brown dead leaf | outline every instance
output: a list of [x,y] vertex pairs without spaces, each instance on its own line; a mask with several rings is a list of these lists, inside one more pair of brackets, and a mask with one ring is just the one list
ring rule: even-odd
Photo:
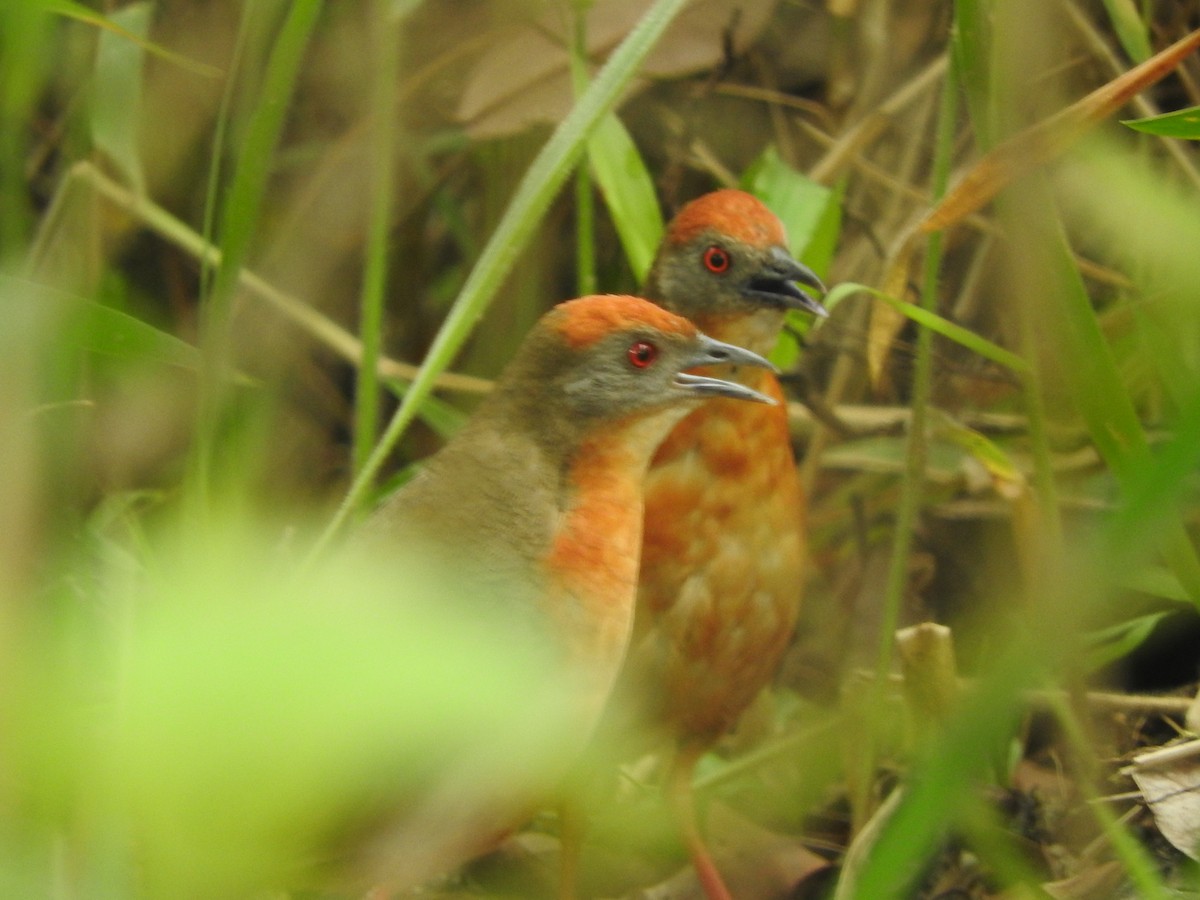
[[1157,751],[1137,757],[1128,771],[1151,809],[1160,832],[1175,847],[1193,859],[1200,859],[1200,741],[1192,741],[1171,748]]
[[[570,108],[573,99],[564,16],[556,11],[537,21],[516,24],[498,33],[496,43],[476,64],[468,78],[456,115],[474,138],[496,137],[518,132],[537,122],[558,122]],[[641,79],[632,90],[645,85],[647,78],[679,77],[717,65],[724,56],[727,37],[735,52],[742,51],[759,36],[779,0],[696,0],[685,7],[644,62]],[[587,50],[592,61],[601,61],[626,36],[646,9],[643,0],[607,0],[592,7],[587,20]]]
[[1200,46],[1200,29],[1097,89],[1065,109],[1019,133],[986,153],[925,217],[919,229],[927,233],[948,227],[984,206],[1013,180],[1059,155],[1076,142],[1090,128],[1116,111],[1138,93],[1164,77],[1176,68],[1182,60]]
[[[871,305],[865,350],[869,375],[872,386],[878,390],[888,371],[887,362],[896,338],[908,322],[907,317],[894,306],[879,300],[874,300]],[[881,290],[892,297],[908,299],[913,257],[912,252],[905,252],[890,265],[885,273]]]

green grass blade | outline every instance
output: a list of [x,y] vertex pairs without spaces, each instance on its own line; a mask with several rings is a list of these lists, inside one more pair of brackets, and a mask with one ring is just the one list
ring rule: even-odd
[[[576,243],[576,292],[580,297],[596,293],[598,284],[596,267],[595,226],[595,201],[591,171],[588,166],[580,166],[576,168],[575,187]],[[586,90],[589,79],[586,32],[587,26],[587,13],[591,5],[590,0],[572,4],[571,19],[570,69],[574,97],[576,101]]]
[[860,292],[865,292],[887,303],[918,324],[971,350],[981,356],[1006,367],[1015,373],[1022,374],[1028,371],[1028,363],[1020,356],[930,311],[870,287],[852,282],[839,284],[831,290],[823,302],[826,307],[831,309],[848,296]]
[[[266,66],[261,92],[242,141],[227,197],[220,214],[219,239],[222,252],[213,285],[202,314],[201,345],[206,359],[199,411],[196,448],[190,471],[201,499],[207,496],[220,412],[229,315],[237,280],[258,227],[261,208],[277,147],[303,58],[317,18],[324,4],[319,0],[297,0],[289,6]],[[254,16],[262,7],[248,3],[243,16]]]
[[1137,64],[1149,58],[1153,53],[1147,28],[1132,0],[1102,0],[1119,41],[1128,56]]
[[388,267],[388,249],[395,179],[393,175],[396,124],[394,115],[395,89],[399,65],[397,46],[398,34],[394,21],[388,21],[385,4],[378,2],[374,4],[374,13],[382,22],[370,37],[374,58],[371,92],[372,114],[372,169],[371,204],[365,253],[365,268],[360,301],[359,336],[362,342],[362,363],[357,369],[353,442],[353,471],[358,472],[365,466],[378,435],[380,411],[380,384],[377,373],[377,365],[382,353],[384,315]]
[[32,229],[33,215],[24,174],[25,137],[34,104],[43,86],[42,80],[55,56],[50,21],[34,4],[7,3],[0,5],[0,199],[0,255],[12,255],[27,242]]
[[[219,233],[223,256],[212,292],[217,310],[213,313],[220,323],[222,308],[227,302],[258,227],[260,211],[276,149],[295,86],[299,68],[317,17],[323,6],[322,0],[298,0],[291,4],[277,37],[267,66],[262,89],[241,144],[228,195],[221,211]],[[252,15],[253,5],[248,5],[246,15]]]
[[687,0],[656,0],[611,56],[565,119],[561,122],[528,169],[433,342],[420,371],[372,455],[314,549],[320,550],[332,537],[364,495],[372,479],[434,385],[435,376],[446,368],[474,328],[557,192],[580,157],[595,126],[611,108],[663,31],[685,4]]

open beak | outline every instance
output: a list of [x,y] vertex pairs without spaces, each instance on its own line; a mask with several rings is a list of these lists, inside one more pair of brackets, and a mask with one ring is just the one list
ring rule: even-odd
[[807,267],[797,261],[780,247],[772,247],[767,262],[742,286],[742,292],[747,295],[782,308],[804,309],[821,317],[828,317],[828,312],[815,297],[798,287],[797,283],[808,287],[822,295],[827,291],[819,277]]
[[[767,359],[743,348],[700,335],[698,348],[695,354],[685,362],[683,368],[713,365],[744,365],[778,371]],[[675,384],[687,392],[706,397],[725,397],[752,401],[775,405],[776,400],[738,383],[711,377],[681,372],[675,377]]]

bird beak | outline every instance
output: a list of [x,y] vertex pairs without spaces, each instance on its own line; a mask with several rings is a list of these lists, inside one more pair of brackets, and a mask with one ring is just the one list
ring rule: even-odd
[[[746,349],[699,335],[699,348],[685,363],[682,368],[713,365],[744,365],[777,371],[773,364],[763,357]],[[702,397],[725,397],[752,401],[775,405],[774,399],[738,383],[711,377],[680,372],[676,375],[675,384],[684,390]]]
[[827,290],[819,277],[810,269],[794,259],[781,247],[773,247],[767,260],[742,288],[744,294],[783,308],[803,309],[822,317],[828,316],[828,312],[814,296],[797,287],[797,281],[823,295]]

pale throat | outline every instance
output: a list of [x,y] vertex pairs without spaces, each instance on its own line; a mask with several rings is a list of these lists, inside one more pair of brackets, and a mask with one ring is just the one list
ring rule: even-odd
[[745,348],[761,355],[768,354],[774,349],[784,321],[784,310],[763,309],[749,314],[700,314],[692,317],[698,328],[709,337]]

